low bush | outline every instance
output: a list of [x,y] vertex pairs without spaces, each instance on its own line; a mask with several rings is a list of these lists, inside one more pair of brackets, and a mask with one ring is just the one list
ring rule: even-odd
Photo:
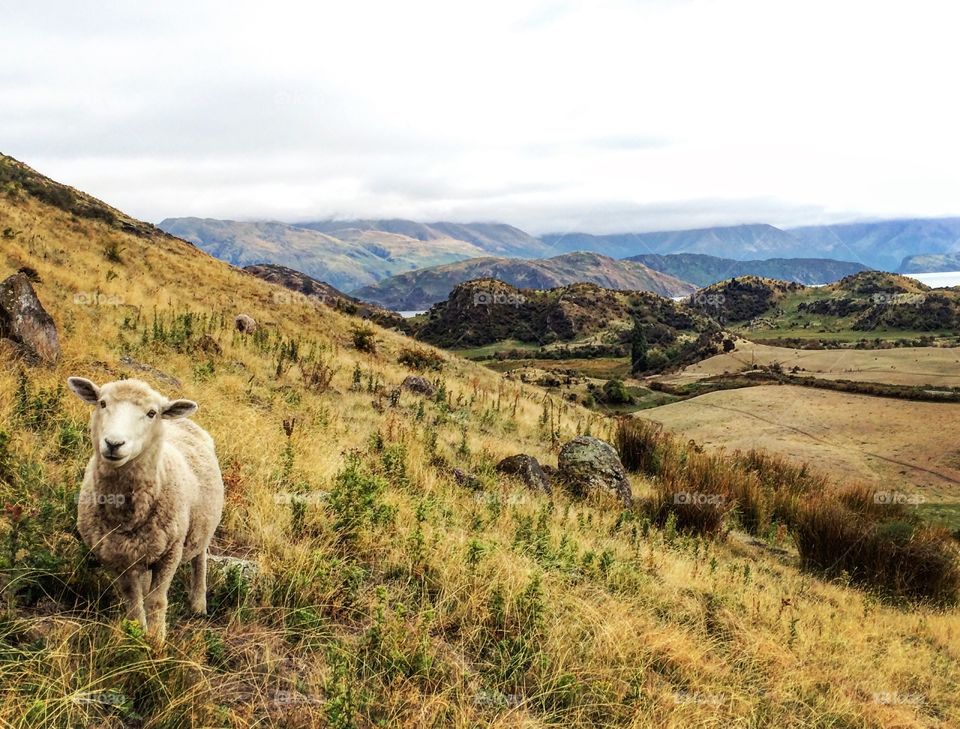
[[398,363],[406,366],[417,371],[431,370],[440,371],[444,363],[444,358],[438,353],[422,348],[403,348],[398,358]]
[[823,573],[827,577],[848,576],[853,583],[878,587],[885,593],[914,600],[930,600],[937,603],[954,603],[960,595],[960,554],[947,529],[921,524],[917,519],[901,515],[883,520],[869,518],[849,505],[850,496],[830,491],[807,500],[794,516],[793,532],[803,567]]

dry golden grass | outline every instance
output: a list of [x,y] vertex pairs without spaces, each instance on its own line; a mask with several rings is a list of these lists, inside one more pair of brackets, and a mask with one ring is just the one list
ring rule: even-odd
[[644,416],[704,445],[734,449],[760,448],[812,465],[820,471],[842,475],[844,480],[862,481],[893,490],[903,490],[922,495],[931,501],[960,501],[960,405],[949,403],[926,403],[850,394],[795,386],[766,385],[716,392],[646,411]]
[[[64,360],[54,368],[29,370],[30,387],[51,390],[73,373],[101,380],[139,375],[169,394],[195,398],[202,408],[196,418],[215,438],[228,483],[228,505],[216,549],[252,556],[262,567],[252,593],[232,606],[225,585],[212,585],[213,616],[204,621],[179,618],[175,593],[170,640],[163,651],[144,643],[135,625],[121,624],[111,592],[97,603],[93,587],[107,588],[107,579],[84,561],[63,509],[52,508],[50,522],[32,515],[37,551],[60,559],[50,570],[82,592],[79,602],[13,599],[9,587],[0,629],[0,726],[381,726],[922,727],[960,725],[960,618],[955,611],[889,605],[860,591],[800,573],[788,554],[739,541],[716,543],[660,531],[604,501],[578,503],[559,493],[551,501],[495,477],[488,466],[501,457],[523,451],[553,465],[557,444],[588,428],[609,440],[614,423],[557,400],[545,409],[543,393],[451,356],[443,370],[450,406],[436,405],[404,392],[396,408],[365,390],[368,376],[380,378],[390,390],[409,372],[394,362],[405,338],[379,329],[377,355],[352,350],[348,317],[276,296],[274,288],[168,238],[141,240],[27,201],[0,200],[0,225],[24,232],[2,246],[0,276],[28,264],[40,273],[39,295],[60,326]],[[87,446],[63,450],[61,434],[87,417],[82,402],[64,399],[53,430],[24,428],[16,411],[17,367],[5,359],[0,372],[0,427],[8,432],[17,476],[0,485],[0,499],[32,507],[74,494]],[[359,451],[366,486],[379,478],[387,518],[363,523],[347,541],[326,498],[309,498],[299,519],[278,492],[297,489],[309,496],[342,489],[348,451]],[[296,364],[277,377],[275,354],[232,332],[232,315],[243,310],[270,332],[301,341],[301,353],[313,345],[339,368],[328,393],[303,389]],[[208,327],[224,351],[207,370],[205,354],[141,338],[156,308],[162,318],[187,309],[228,319]],[[477,493],[458,485],[442,461],[478,473],[484,489]],[[123,353],[184,383],[179,391],[121,360]],[[296,417],[286,470],[283,419]],[[120,245],[122,263],[107,262],[102,249],[110,240]],[[0,544],[7,544],[12,523],[0,517]],[[350,390],[355,366],[363,371],[361,391]],[[137,307],[142,311],[138,328],[122,328]],[[387,452],[397,456],[403,467],[387,467]],[[99,292],[101,306],[83,305]]]
[[734,351],[709,358],[686,368],[681,372],[659,378],[673,384],[684,384],[715,375],[738,373],[779,362],[786,371],[798,366],[800,375],[836,379],[914,386],[928,385],[953,387],[960,386],[960,354],[956,348],[940,347],[910,347],[868,350],[852,349],[810,350],[775,347],[740,339]]

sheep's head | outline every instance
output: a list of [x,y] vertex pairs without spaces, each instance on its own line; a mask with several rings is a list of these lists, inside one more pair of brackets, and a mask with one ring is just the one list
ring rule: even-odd
[[91,422],[91,436],[95,450],[103,462],[115,467],[120,467],[138,457],[146,447],[160,438],[164,420],[186,417],[197,411],[197,404],[189,400],[169,400],[144,382],[135,379],[116,381],[99,386],[84,378],[70,377],[67,384],[78,397],[94,406]]

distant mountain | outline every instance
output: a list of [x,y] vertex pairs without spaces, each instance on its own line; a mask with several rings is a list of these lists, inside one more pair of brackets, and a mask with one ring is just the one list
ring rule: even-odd
[[444,300],[455,286],[469,280],[484,278],[498,279],[512,286],[534,289],[549,289],[580,282],[592,283],[611,289],[649,291],[669,297],[687,295],[697,289],[693,285],[652,269],[638,262],[617,260],[600,254],[577,252],[546,259],[520,259],[485,257],[441,265],[401,274],[351,292],[356,297],[394,310],[420,310]]
[[[342,292],[325,282],[317,280],[300,272],[286,267],[268,264],[247,265],[243,270],[268,282],[278,284],[319,304],[323,304],[339,311],[373,321],[385,327],[405,330],[405,320],[397,313],[358,300]],[[276,294],[274,303],[281,304],[285,302]]]
[[444,222],[422,223],[401,219],[368,219],[342,221],[338,220],[297,223],[296,226],[322,232],[340,239],[342,231],[349,230],[374,231],[397,234],[420,241],[456,240],[472,244],[484,254],[511,257],[542,257],[551,254],[549,246],[539,239],[515,227],[500,223],[478,223],[464,224]]
[[960,252],[960,218],[928,218],[802,227],[783,229],[761,224],[646,233],[628,233],[599,236],[581,233],[549,234],[540,238],[558,253],[569,250],[590,250],[621,258],[648,254],[698,253],[744,261],[752,259],[813,257],[860,262],[864,267],[890,271],[897,270],[905,257],[921,254]]
[[696,253],[674,254],[645,254],[631,257],[625,260],[640,262],[652,269],[704,287],[731,277],[758,276],[812,285],[826,284],[867,269],[864,265],[852,262],[814,258],[777,258],[741,261]]
[[348,290],[367,285],[394,274],[427,266],[486,255],[486,251],[469,242],[440,235],[427,240],[390,232],[347,227],[339,229],[337,237],[313,229],[275,222],[253,222],[192,218],[169,218],[160,222],[159,227],[166,232],[192,242],[212,255],[239,267],[264,263],[283,265],[329,283],[339,289]]
[[909,256],[903,259],[898,269],[900,273],[919,273],[960,271],[960,253],[946,253],[944,254],[924,254]]
[[960,252],[960,218],[939,218],[935,219],[912,219],[793,228],[787,231],[799,240],[809,254],[859,260],[877,269],[888,271],[897,270],[904,258],[920,254]]
[[794,252],[800,243],[787,232],[773,226],[764,224],[733,226],[674,231],[602,235],[593,235],[581,233],[555,234],[544,235],[540,238],[557,252],[584,250],[600,252],[606,255],[622,258],[645,254],[663,254],[683,252],[706,254],[740,260],[761,257],[783,256]]

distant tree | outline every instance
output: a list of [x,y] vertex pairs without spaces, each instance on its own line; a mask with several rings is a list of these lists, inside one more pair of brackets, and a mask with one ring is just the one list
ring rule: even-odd
[[648,356],[649,348],[643,326],[639,322],[635,322],[631,342],[631,369],[633,373],[645,371],[648,367]]

